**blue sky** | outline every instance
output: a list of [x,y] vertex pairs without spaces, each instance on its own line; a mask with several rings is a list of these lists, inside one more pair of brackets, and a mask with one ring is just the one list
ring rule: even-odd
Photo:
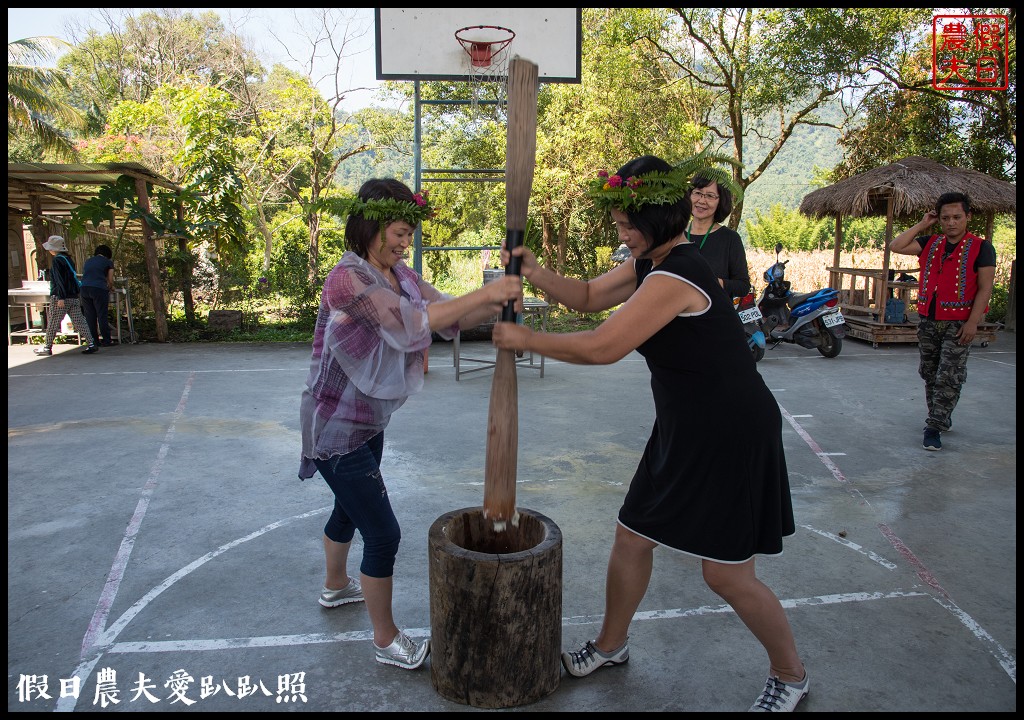
[[[310,45],[299,33],[303,20],[308,20],[308,9],[248,9],[188,8],[196,12],[211,10],[219,14],[226,27],[252,39],[256,51],[265,64],[280,62],[296,70],[303,70],[296,62],[288,57],[282,44],[271,35],[271,30],[279,38],[289,43],[297,60],[308,60],[309,51],[305,49],[305,58],[299,49]],[[76,31],[81,32],[82,28],[91,28],[101,32],[106,31],[106,25],[97,8],[8,8],[8,41],[49,34],[69,41]],[[353,74],[341,82],[342,88],[377,87],[372,8],[354,8],[355,20],[353,25],[365,28],[363,36],[351,44],[355,53],[348,65]],[[344,106],[350,111],[375,103],[374,91],[368,90],[349,92]],[[117,19],[127,9],[136,15],[147,8],[109,8],[110,13]]]

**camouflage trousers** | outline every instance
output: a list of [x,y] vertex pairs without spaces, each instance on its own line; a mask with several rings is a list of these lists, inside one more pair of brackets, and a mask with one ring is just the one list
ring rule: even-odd
[[951,416],[957,404],[967,376],[967,362],[971,345],[960,345],[956,337],[964,321],[940,321],[921,318],[917,331],[920,357],[919,374],[925,383],[926,400],[928,411],[926,426],[942,431],[948,430],[951,426]]

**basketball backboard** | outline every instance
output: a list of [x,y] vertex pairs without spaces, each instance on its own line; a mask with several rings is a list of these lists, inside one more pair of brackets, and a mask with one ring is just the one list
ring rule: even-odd
[[515,33],[506,51],[537,64],[540,82],[580,83],[581,79],[581,54],[582,8],[375,8],[377,80],[393,80],[464,81],[473,73],[471,53],[455,35],[462,28],[470,29],[461,36],[477,42],[507,40],[506,28]]

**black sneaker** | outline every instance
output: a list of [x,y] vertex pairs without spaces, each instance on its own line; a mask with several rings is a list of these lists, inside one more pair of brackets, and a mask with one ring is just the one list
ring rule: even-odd
[[91,344],[81,351],[84,354],[90,354],[98,352],[99,348],[96,344]]
[[35,355],[42,356],[52,356],[52,349],[45,347],[38,347],[33,350]]
[[929,427],[924,430],[923,442],[923,446],[926,450],[933,451],[941,450],[940,430]]

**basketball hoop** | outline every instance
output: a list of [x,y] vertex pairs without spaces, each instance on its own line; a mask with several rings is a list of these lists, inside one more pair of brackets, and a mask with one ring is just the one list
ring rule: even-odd
[[470,102],[472,109],[477,110],[482,95],[484,83],[494,83],[496,105],[499,110],[505,105],[508,76],[508,66],[511,55],[509,48],[515,37],[515,32],[507,27],[479,25],[464,27],[455,32],[455,37],[466,52],[467,78],[471,86]]

